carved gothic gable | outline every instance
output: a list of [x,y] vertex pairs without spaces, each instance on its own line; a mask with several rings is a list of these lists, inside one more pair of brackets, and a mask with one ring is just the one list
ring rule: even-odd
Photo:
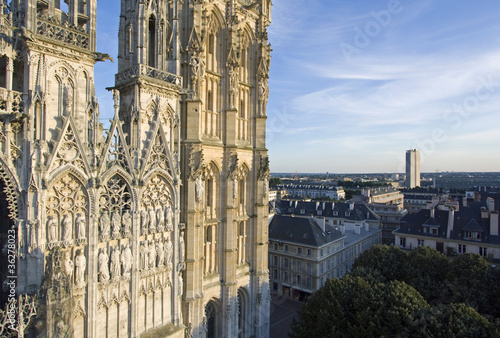
[[161,123],[159,123],[161,119],[157,119],[156,127],[151,138],[150,139],[149,144],[145,158],[147,159],[143,171],[143,175],[150,171],[160,169],[166,171],[172,178],[175,177],[173,162],[172,155],[169,149],[169,142],[166,137],[164,130]]
[[113,121],[109,131],[101,162],[100,167],[100,172],[103,172],[117,165],[128,173],[132,173],[133,171],[132,161],[128,149],[126,141],[126,136],[122,129],[121,124],[116,117]]
[[63,167],[63,166],[70,165],[76,168],[83,173],[87,174],[90,171],[87,159],[84,155],[83,148],[78,136],[73,118],[70,115],[66,120],[59,134],[60,136],[54,148],[53,154],[49,161],[48,166],[49,170],[47,171],[50,173]]

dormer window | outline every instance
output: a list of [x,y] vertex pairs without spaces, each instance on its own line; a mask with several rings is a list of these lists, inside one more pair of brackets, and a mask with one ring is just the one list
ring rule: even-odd
[[322,215],[322,211],[320,210],[318,210],[317,213],[318,215]]
[[464,239],[473,240],[481,241],[481,233],[472,231],[464,231]]
[[333,213],[334,216],[338,216],[338,211],[336,210],[334,210]]
[[345,216],[348,217],[350,216],[350,211],[345,211]]
[[305,209],[300,209],[300,214],[305,214]]

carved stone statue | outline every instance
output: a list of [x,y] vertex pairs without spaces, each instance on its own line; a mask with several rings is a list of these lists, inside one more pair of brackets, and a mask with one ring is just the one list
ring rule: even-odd
[[163,231],[164,227],[164,213],[162,208],[156,210],[157,226],[157,230],[158,232]]
[[156,259],[156,250],[154,242],[151,242],[149,245],[148,249],[149,251],[149,255],[148,260],[150,269],[155,267]]
[[70,257],[70,253],[68,250],[66,253],[65,251],[64,262],[63,267],[65,275],[70,279],[73,273],[73,266],[74,268],[73,262]]
[[111,233],[115,239],[120,233],[121,225],[121,218],[119,213],[117,212],[119,211],[115,211],[111,217],[111,227],[112,232]]
[[166,265],[170,265],[172,263],[173,247],[171,240],[170,242],[170,237],[166,237],[166,242],[164,246],[165,254],[165,263]]
[[141,229],[143,230],[147,230],[148,226],[148,223],[149,219],[148,214],[146,210],[142,210],[141,213]]
[[199,72],[199,62],[200,64],[198,57],[194,56],[191,56],[190,61],[191,78],[193,82],[196,82],[196,77],[198,76]]
[[131,231],[131,226],[132,220],[131,215],[129,211],[125,211],[122,217],[123,232],[128,233]]
[[85,274],[86,266],[86,259],[84,253],[83,255],[83,250],[80,250],[79,253],[75,259],[76,272],[75,275],[75,284],[77,285],[81,285],[85,283],[84,274]]
[[146,242],[144,242],[141,244],[140,253],[140,258],[141,262],[140,266],[142,270],[144,270],[148,268],[148,258],[149,252],[148,247]]
[[77,213],[77,216],[75,222],[76,234],[76,238],[78,239],[82,239],[86,238],[86,230],[85,217],[81,215],[83,214],[81,213]]
[[70,216],[66,214],[63,216],[62,227],[62,239],[60,239],[64,242],[70,241],[72,238],[72,221]]
[[198,202],[202,202],[203,201],[204,187],[204,183],[201,177],[201,175],[200,175],[196,178],[195,189],[196,195],[196,199]]
[[157,256],[157,266],[163,266],[164,264],[165,256],[163,240],[161,239],[160,239],[157,244],[156,248]]
[[114,248],[111,254],[110,273],[112,279],[116,279],[120,277],[121,276],[120,257],[120,252],[119,248]]
[[98,267],[99,281],[103,282],[109,280],[110,277],[109,272],[109,265],[108,267],[109,260],[109,256],[108,256],[106,248],[103,248],[98,258]]
[[156,225],[156,217],[155,212],[152,207],[148,209],[149,217],[149,229],[150,233],[153,233],[155,231]]
[[173,219],[172,221],[173,216],[172,214],[172,210],[169,204],[167,204],[167,206],[165,208],[165,219],[166,231],[172,231],[173,229],[172,224],[173,226]]
[[109,235],[110,224],[110,220],[109,215],[107,211],[104,211],[100,219],[100,233],[102,236]]
[[128,278],[130,275],[130,271],[132,263],[132,255],[131,250],[129,245],[127,244],[123,249],[121,255],[122,270],[122,274],[123,276]]
[[178,278],[178,294],[180,297],[183,293],[183,282],[182,273],[179,273]]
[[48,232],[48,241],[49,243],[58,241],[57,240],[57,220],[53,217],[55,216],[48,216],[47,226]]
[[180,263],[184,262],[185,246],[184,236],[184,232],[182,232],[180,233],[179,242],[179,263]]

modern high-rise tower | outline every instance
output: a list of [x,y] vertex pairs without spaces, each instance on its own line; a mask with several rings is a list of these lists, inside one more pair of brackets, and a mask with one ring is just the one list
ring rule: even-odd
[[[109,57],[96,51],[96,0],[12,0],[8,7],[0,2],[0,212],[0,240],[3,248],[13,235],[17,252],[15,288],[16,294],[38,294],[36,322],[29,333],[41,337],[265,337],[269,335],[269,289],[267,244],[269,164],[265,140],[270,54],[266,30],[271,18],[271,0],[152,1],[121,0],[118,68],[113,89],[114,115],[108,131],[99,122],[99,109],[94,89],[94,64]],[[2,255],[1,281],[9,280],[11,274]]]
[[420,187],[420,151],[416,150],[417,149],[413,149],[406,152],[406,174],[405,187],[409,188]]

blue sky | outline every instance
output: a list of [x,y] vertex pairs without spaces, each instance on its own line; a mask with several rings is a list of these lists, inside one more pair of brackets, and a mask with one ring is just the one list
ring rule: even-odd
[[[479,4],[463,0],[420,1],[402,0],[381,1],[357,0],[275,0],[269,37],[273,49],[270,77],[270,95],[268,107],[267,142],[273,172],[323,172],[338,173],[361,172],[404,172],[404,154],[407,149],[416,148],[422,151],[422,171],[500,171],[500,3],[492,0],[483,0]],[[115,0],[98,1],[98,51],[108,53],[115,57],[115,64],[107,62],[96,65],[96,89],[101,105],[101,117],[112,117],[111,96],[102,90],[113,85],[116,62],[119,2]]]

